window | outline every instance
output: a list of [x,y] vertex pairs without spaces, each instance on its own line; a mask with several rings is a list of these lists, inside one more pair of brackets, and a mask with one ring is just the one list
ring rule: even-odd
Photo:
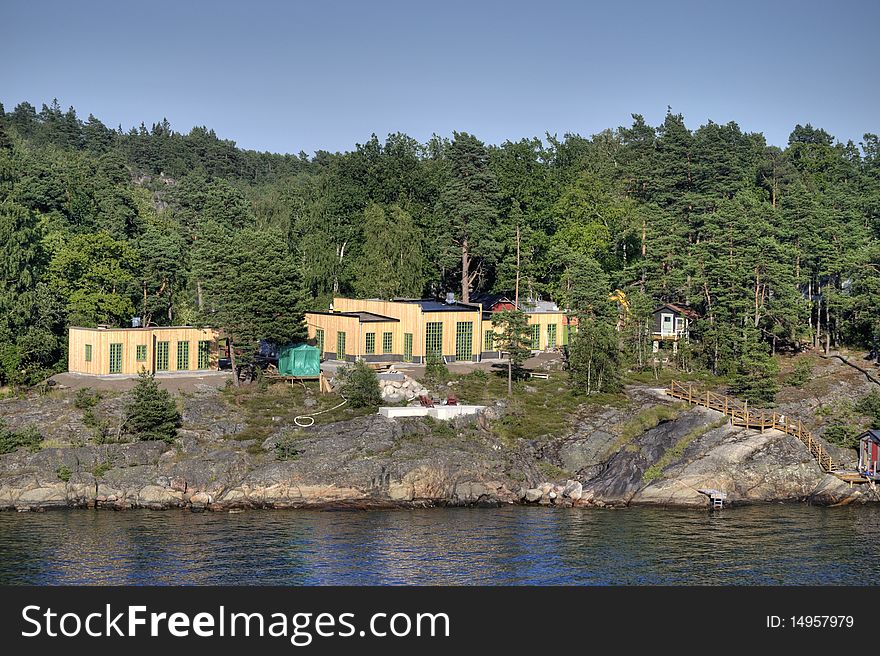
[[161,341],[156,343],[156,371],[167,371],[169,366],[169,341]]
[[346,355],[346,332],[337,332],[337,359],[344,360]]
[[197,362],[198,369],[209,369],[210,367],[211,340],[200,340],[198,343],[198,364]]
[[557,344],[557,324],[547,324],[547,348],[555,348]]
[[468,360],[472,359],[473,351],[473,322],[456,322],[456,360]]
[[428,359],[438,359],[442,358],[442,347],[443,325],[441,322],[426,322],[425,345],[425,354]]
[[321,355],[323,355],[324,352],[325,334],[323,329],[316,329],[315,335],[317,346]]
[[375,343],[376,345],[375,333],[371,332],[366,334],[365,354],[375,354]]
[[392,340],[393,342],[392,332],[384,332],[383,335],[382,346],[382,350],[383,354],[388,354],[392,352]]
[[145,362],[147,359],[147,345],[136,345],[136,362]]
[[494,330],[486,330],[484,334],[484,346],[483,350],[488,352],[493,350],[494,344]]
[[685,328],[685,319],[682,317],[676,317],[675,322],[675,329],[677,333],[684,332]]
[[177,370],[189,370],[189,347],[190,345],[188,341],[177,341]]
[[412,333],[404,333],[404,341],[403,358],[404,362],[412,362],[413,337]]
[[110,344],[109,365],[109,373],[121,373],[122,369],[122,353],[123,345],[120,343]]
[[535,324],[531,326],[531,338],[532,342],[531,347],[534,350],[540,350],[540,324]]
[[86,344],[85,347],[85,362],[91,362],[92,360],[92,345],[90,344]]

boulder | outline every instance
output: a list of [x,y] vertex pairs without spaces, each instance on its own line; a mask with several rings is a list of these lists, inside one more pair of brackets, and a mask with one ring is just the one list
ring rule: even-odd
[[538,501],[544,496],[544,491],[539,488],[532,488],[526,490],[525,495],[525,500],[530,503]]

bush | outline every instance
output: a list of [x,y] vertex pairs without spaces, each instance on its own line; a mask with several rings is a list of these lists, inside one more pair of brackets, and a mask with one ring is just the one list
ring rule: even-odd
[[180,416],[175,403],[169,392],[159,387],[152,374],[142,371],[139,375],[139,381],[132,391],[132,400],[127,407],[125,424],[127,432],[140,440],[160,440],[171,443],[176,436],[177,429],[180,424]]
[[1,418],[0,421],[0,454],[10,453],[21,447],[25,447],[32,451],[39,451],[42,437],[38,430],[33,427],[29,427],[16,431],[6,428]]
[[880,428],[880,391],[874,389],[861,399],[855,406],[856,410],[870,419],[870,428],[875,429]]
[[813,363],[805,359],[800,359],[795,365],[793,372],[788,377],[786,382],[789,386],[796,387],[800,387],[808,381],[812,377],[813,371]]
[[65,483],[69,481],[71,477],[72,473],[70,469],[66,465],[62,465],[57,468],[56,473],[59,479]]
[[437,356],[429,356],[426,363],[426,368],[425,375],[429,380],[437,382],[445,381],[449,379],[450,373],[448,368],[442,358]]
[[838,421],[834,421],[825,428],[823,436],[829,443],[842,447],[850,448],[854,448],[858,446],[857,436],[862,432],[858,426]]
[[102,397],[99,393],[87,387],[77,390],[74,400],[74,406],[78,409],[85,411],[91,410],[97,406]]
[[275,445],[275,454],[276,460],[283,461],[296,460],[303,451],[297,448],[297,442],[298,432],[293,433],[285,433],[279,438]]
[[382,402],[381,392],[376,372],[363,361],[359,361],[351,365],[346,365],[339,373],[342,383],[342,393],[352,407],[359,408],[379,406]]

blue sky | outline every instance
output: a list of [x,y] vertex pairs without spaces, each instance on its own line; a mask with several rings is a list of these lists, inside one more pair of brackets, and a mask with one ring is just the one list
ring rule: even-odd
[[416,1],[187,1],[113,2],[3,0],[0,10],[0,99],[8,111],[24,99],[39,107],[56,96],[64,108],[73,104],[82,117],[92,113],[109,125],[126,128],[167,118],[178,132],[204,124],[243,147],[282,152],[350,149],[375,134],[402,131],[420,140],[464,129],[491,143],[572,131],[588,136],[606,128],[631,124],[630,113],[642,113],[651,124],[661,123],[667,107],[684,114],[689,126],[734,120],[745,130],[763,132],[770,143],[784,145],[794,124],[811,122],[843,140],[859,141],[863,133],[880,131],[878,70],[880,2],[845,0],[815,2],[811,0],[661,1]]

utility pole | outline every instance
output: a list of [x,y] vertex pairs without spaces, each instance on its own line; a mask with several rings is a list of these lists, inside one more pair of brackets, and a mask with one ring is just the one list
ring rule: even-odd
[[[517,223],[516,230],[516,267],[515,290],[515,311],[519,312],[519,292],[520,270],[520,244],[521,236],[519,223]],[[508,358],[508,396],[512,396],[512,353],[509,351]]]

